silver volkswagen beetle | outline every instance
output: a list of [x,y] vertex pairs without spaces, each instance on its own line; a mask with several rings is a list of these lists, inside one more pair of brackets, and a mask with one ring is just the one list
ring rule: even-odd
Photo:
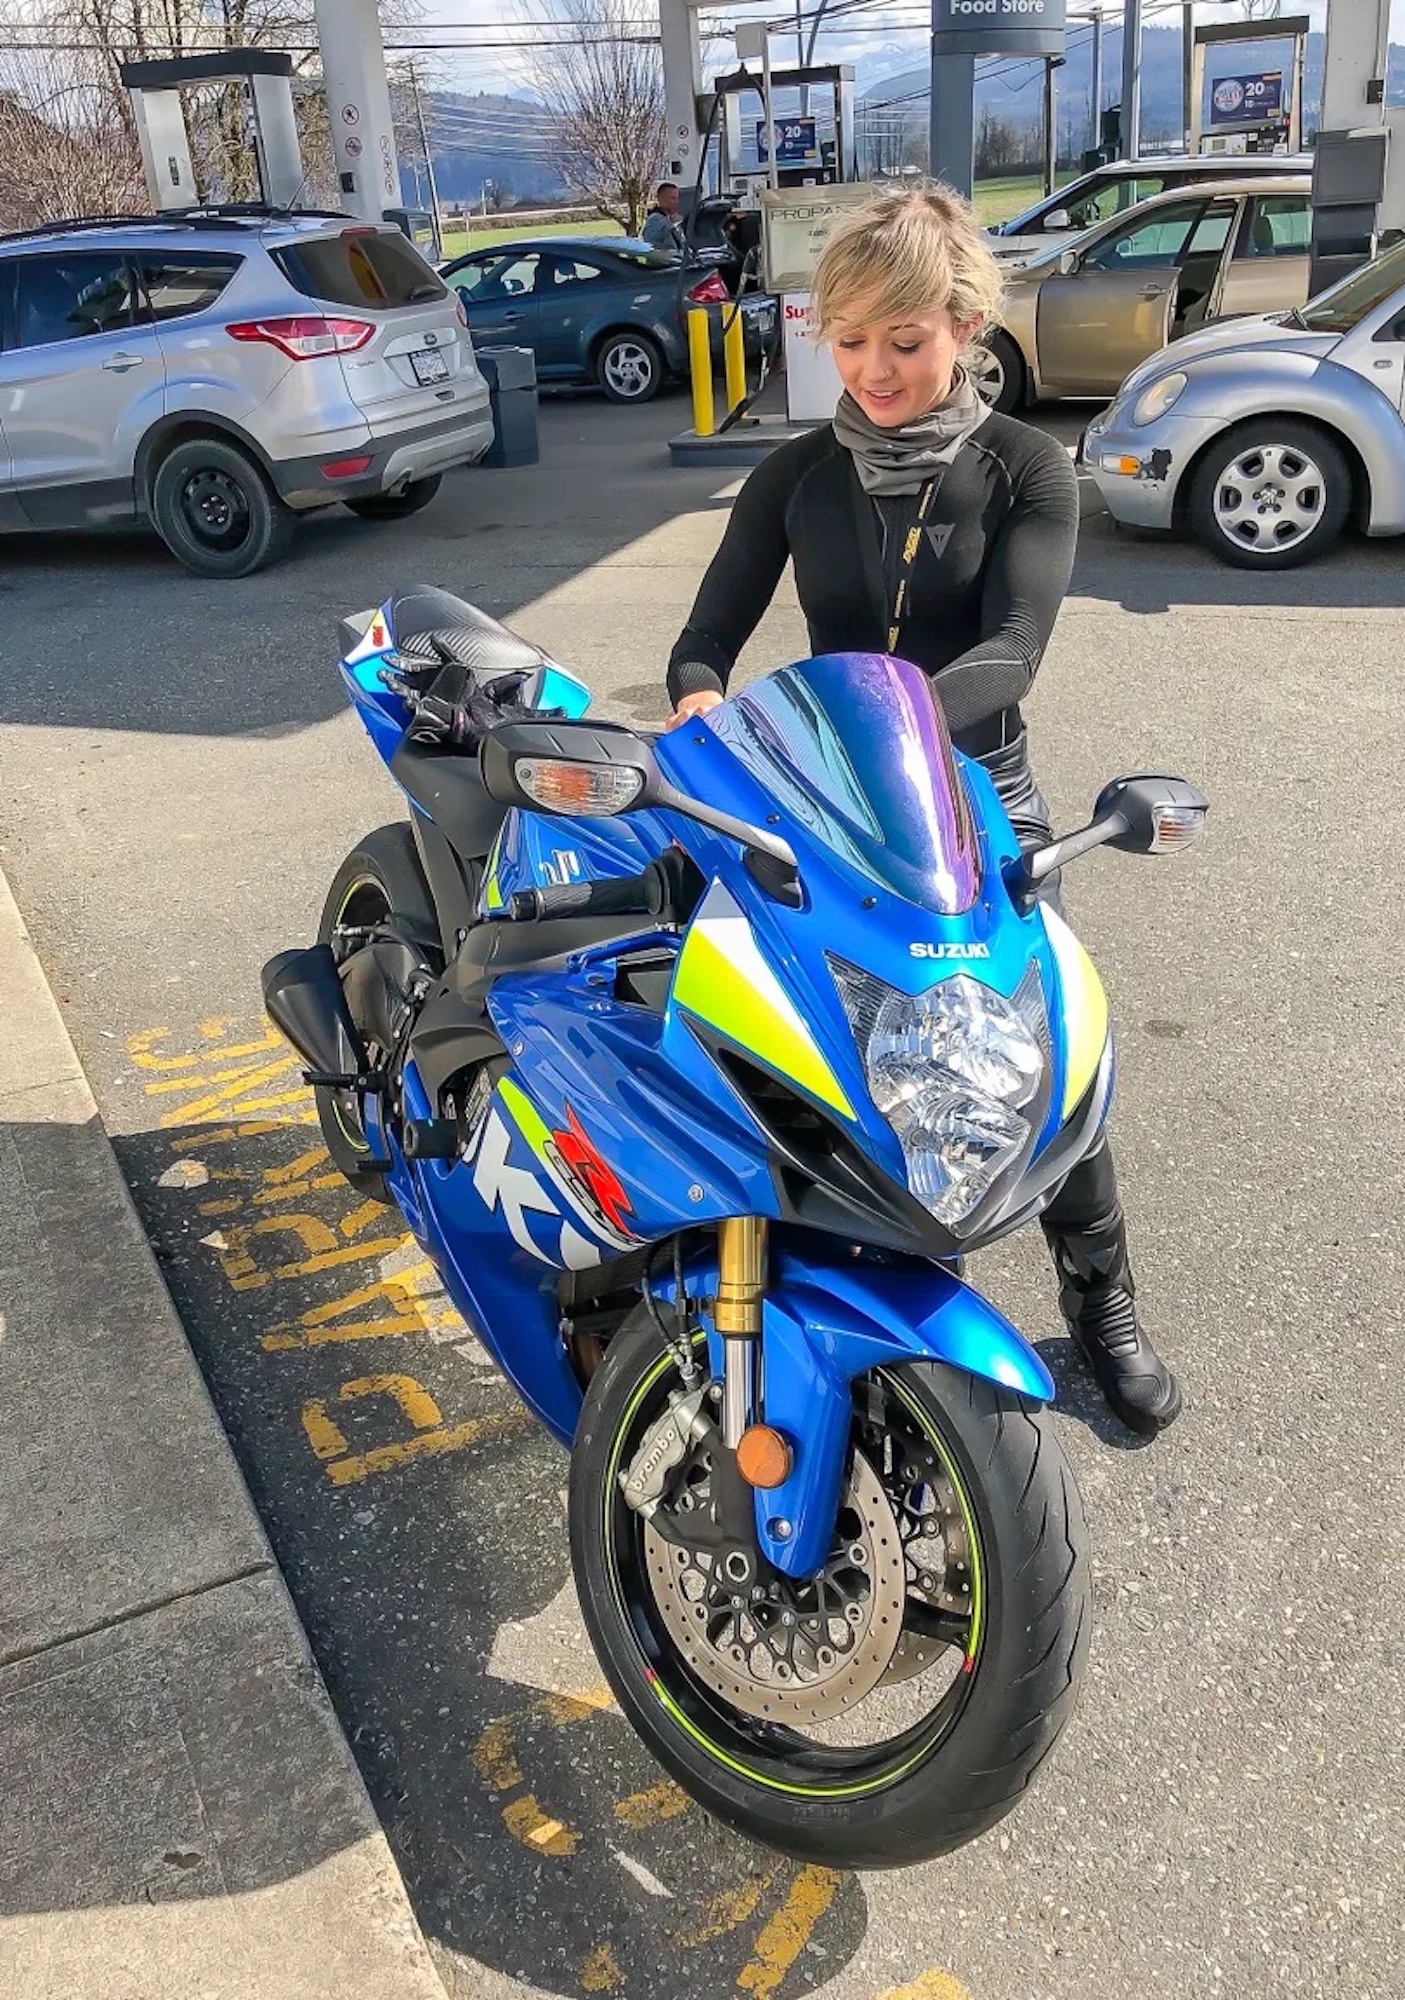
[[1140,528],[1190,531],[1221,560],[1247,568],[1278,569],[1305,563],[1326,551],[1352,519],[1373,537],[1405,533],[1405,246],[1405,240],[1293,312],[1235,319],[1190,335],[1133,370],[1109,408],[1087,428],[1079,445],[1079,462],[1096,482],[1114,519]]

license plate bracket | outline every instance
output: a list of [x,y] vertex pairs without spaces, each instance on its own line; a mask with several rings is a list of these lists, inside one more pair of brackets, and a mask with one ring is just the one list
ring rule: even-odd
[[422,387],[448,380],[449,372],[447,356],[441,351],[436,349],[412,351],[409,357],[416,380]]

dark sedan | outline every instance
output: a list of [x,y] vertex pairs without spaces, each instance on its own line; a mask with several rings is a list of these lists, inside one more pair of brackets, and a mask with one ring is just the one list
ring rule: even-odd
[[[514,345],[532,348],[540,382],[597,384],[610,399],[625,403],[648,402],[668,377],[688,373],[688,347],[684,317],[689,305],[729,306],[727,286],[715,266],[700,263],[683,270],[678,260],[631,238],[568,238],[517,241],[500,249],[480,249],[442,265],[441,274],[462,300],[475,346]],[[764,295],[749,295],[741,303],[747,350],[754,356],[774,336],[776,301]],[[714,353],[720,354],[722,313],[711,313]]]

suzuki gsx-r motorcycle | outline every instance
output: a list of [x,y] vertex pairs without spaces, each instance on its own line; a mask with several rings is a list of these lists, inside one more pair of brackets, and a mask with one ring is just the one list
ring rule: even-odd
[[570,1452],[570,1548],[583,1619],[620,1708],[661,1764],[702,1805],[761,1843],[840,1868],[914,1863],[975,1837],[1017,1801],[1069,1716],[1088,1641],[1088,1554],[1075,1484],[1042,1411],[1054,1388],[1040,1357],[959,1275],[965,1256],[1033,1218],[1102,1133],[1114,1082],[1107,1004],[1090,960],[1038,889],[1054,870],[1103,842],[1140,854],[1178,850],[1199,833],[1206,802],[1175,777],[1123,778],[1104,789],[1088,827],[1024,856],[983,769],[955,755],[927,677],[892,657],[835,655],[783,668],[659,739],[585,716],[586,689],[517,635],[442,591],[419,588],[342,625],[342,676],[374,744],[409,799],[409,820],[371,832],[338,871],[316,946],[281,953],[263,971],[267,1010],[304,1061],[333,1161],[359,1187],[398,1205],[456,1307],[534,1414]]

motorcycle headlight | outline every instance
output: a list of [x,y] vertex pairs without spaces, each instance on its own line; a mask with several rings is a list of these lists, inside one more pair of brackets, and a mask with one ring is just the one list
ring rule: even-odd
[[1000,1175],[1018,1159],[1031,1136],[1030,1109],[1045,1073],[1043,995],[1034,966],[1012,1000],[965,974],[951,975],[919,995],[909,996],[835,957],[830,965],[863,1060],[871,1096],[901,1142],[911,1192],[946,1227],[958,1235]]
[[1177,371],[1162,377],[1148,388],[1137,398],[1131,413],[1131,420],[1134,425],[1142,426],[1152,423],[1169,411],[1180,397],[1188,384],[1188,376],[1183,372]]

